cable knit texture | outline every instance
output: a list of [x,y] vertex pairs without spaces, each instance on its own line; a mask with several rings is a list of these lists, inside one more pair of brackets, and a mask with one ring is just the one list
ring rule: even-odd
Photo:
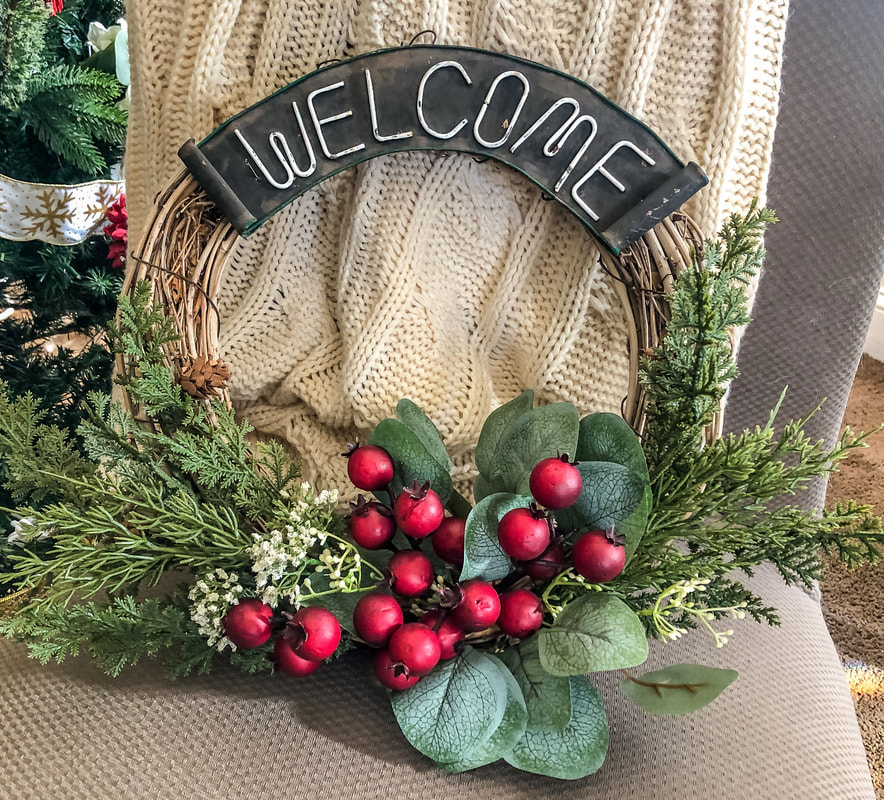
[[[599,266],[596,248],[573,218],[515,172],[462,155],[414,153],[379,158],[330,180],[284,210],[235,251],[221,290],[223,356],[233,370],[233,397],[260,432],[283,437],[299,452],[308,478],[345,485],[341,443],[355,439],[392,412],[397,398],[408,396],[429,412],[457,457],[459,479],[470,476],[470,450],[489,411],[525,387],[534,388],[541,403],[570,399],[582,412],[619,409],[627,382],[625,322],[610,279]],[[591,84],[656,130],[680,158],[699,162],[712,182],[688,207],[706,230],[715,231],[725,215],[764,195],[777,102],[787,0],[415,0],[409,3],[293,0],[134,0],[128,4],[134,86],[127,159],[128,202],[133,233],[142,225],[153,198],[181,168],[176,149],[188,138],[200,139],[226,119],[326,61],[408,42],[416,32],[432,28],[441,43],[475,46],[511,53],[569,72]]]

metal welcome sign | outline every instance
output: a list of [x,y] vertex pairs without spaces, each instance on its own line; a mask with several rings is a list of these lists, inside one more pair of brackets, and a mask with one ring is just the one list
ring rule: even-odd
[[522,172],[575,214],[596,237],[615,254],[676,209],[708,182],[696,163],[683,164],[652,131],[589,86],[571,76],[516,57],[471,48],[419,45],[378,51],[328,66],[306,75],[225,123],[197,146],[191,141],[182,147],[179,154],[197,180],[241,234],[248,235],[281,208],[328,177],[361,162],[384,154],[420,150],[455,151],[498,160]]

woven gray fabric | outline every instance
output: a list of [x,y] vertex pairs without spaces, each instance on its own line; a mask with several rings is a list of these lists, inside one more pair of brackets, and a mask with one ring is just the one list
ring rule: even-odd
[[861,751],[854,746],[858,735],[847,689],[817,603],[801,591],[784,587],[772,569],[764,568],[752,585],[782,613],[783,627],[776,632],[747,620],[734,623],[735,635],[728,646],[717,651],[710,636],[699,633],[653,648],[648,669],[678,660],[738,669],[741,677],[714,705],[683,718],[655,718],[617,697],[616,674],[607,674],[600,682],[613,733],[608,758],[600,773],[577,782],[563,782],[527,775],[500,764],[459,776],[445,776],[410,747],[399,731],[383,690],[373,683],[368,661],[356,653],[306,679],[250,677],[231,672],[169,684],[154,669],[139,668],[115,681],[100,676],[87,661],[44,668],[26,658],[23,646],[0,642],[0,797],[21,800],[122,800],[130,798],[238,800],[293,796],[318,800],[458,797],[462,798],[584,798],[588,800],[673,800],[687,796],[720,800],[868,800],[874,796]]
[[[742,374],[732,388],[725,424],[733,431],[765,422],[784,386],[790,387],[782,411],[782,419],[803,417],[825,398],[827,402],[806,428],[810,436],[835,442],[884,270],[884,164],[879,134],[884,120],[884,49],[884,14],[879,0],[853,0],[837,3],[795,3],[786,38],[782,93],[768,198],[781,220],[766,236],[768,252],[753,311],[754,319],[742,341],[739,362]],[[826,484],[820,480],[799,499],[813,508],[822,506]]]

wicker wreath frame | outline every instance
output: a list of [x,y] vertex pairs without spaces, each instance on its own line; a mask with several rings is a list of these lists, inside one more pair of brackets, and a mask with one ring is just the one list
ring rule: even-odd
[[[223,273],[240,236],[189,172],[184,171],[156,198],[139,244],[129,255],[130,264],[122,295],[131,295],[139,281],[149,280],[155,300],[173,321],[181,339],[168,347],[169,360],[179,372],[201,359],[210,362],[220,358],[218,297]],[[639,358],[661,342],[671,311],[667,300],[678,272],[692,267],[692,250],[701,248],[704,236],[696,223],[685,213],[677,210],[617,256],[599,248],[603,266],[614,281],[626,318],[628,331],[629,385],[620,411],[625,419],[641,437],[647,422],[647,399],[639,378]],[[706,432],[707,441],[721,435],[723,415],[720,411]],[[133,368],[124,355],[117,355],[117,371],[128,372]],[[231,401],[226,385],[219,387],[216,396],[230,407]],[[138,412],[127,395],[126,400],[136,417]]]

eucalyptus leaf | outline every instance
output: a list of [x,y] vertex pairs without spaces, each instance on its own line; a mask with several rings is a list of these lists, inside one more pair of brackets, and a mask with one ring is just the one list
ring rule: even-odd
[[495,485],[515,493],[527,493],[530,473],[540,460],[575,451],[578,437],[579,417],[576,409],[571,403],[556,403],[527,411],[509,424],[500,437],[494,452],[493,462],[486,474]]
[[497,445],[503,433],[509,425],[524,413],[533,408],[534,394],[532,390],[526,390],[512,400],[494,410],[487,418],[480,433],[476,449],[475,459],[477,468],[481,474],[488,475],[492,472]]
[[[630,555],[630,538],[641,538],[646,522],[647,512],[636,514],[645,500],[648,483],[639,475],[627,467],[611,462],[581,462],[577,467],[584,483],[579,498],[571,507],[557,511],[555,516],[558,526],[565,532],[597,530],[603,530],[613,526],[627,537],[627,556]],[[629,526],[623,526],[629,520]]]
[[509,558],[500,546],[497,534],[498,523],[506,513],[516,508],[526,508],[532,500],[530,496],[500,493],[487,496],[473,508],[466,520],[464,548],[464,561],[460,581],[480,577],[488,581],[504,578],[511,570],[511,563]]
[[495,491],[489,482],[480,474],[475,477],[473,489],[475,503],[478,503],[490,495],[495,493]]
[[410,689],[391,694],[393,711],[406,738],[416,749],[436,762],[455,763],[466,759],[492,736],[503,720],[507,708],[508,696],[507,682],[498,664],[484,653],[467,646],[459,657],[442,663]]
[[396,419],[414,432],[424,445],[430,455],[447,471],[451,471],[453,464],[437,428],[429,417],[413,402],[407,399],[403,399],[398,402],[396,409]]
[[369,443],[384,448],[390,455],[394,463],[394,476],[391,484],[394,494],[398,494],[416,480],[422,484],[429,479],[431,487],[439,496],[444,506],[450,498],[453,488],[450,472],[433,457],[416,433],[399,421],[386,418],[374,428],[369,437]]
[[568,678],[552,675],[544,669],[541,663],[538,650],[538,636],[533,636],[520,642],[519,646],[507,648],[501,655],[501,659],[511,672],[520,687],[527,706],[530,727],[535,730],[564,731],[571,719],[571,690]]
[[612,462],[628,467],[646,480],[649,478],[647,463],[640,439],[624,419],[616,414],[603,412],[589,415],[580,420],[578,442],[574,458],[578,461]]
[[637,666],[647,660],[648,644],[643,625],[637,615],[622,601],[606,592],[583,596],[569,603],[557,617],[552,627],[541,630],[538,634],[540,661],[550,674],[565,676]]
[[677,664],[663,669],[645,673],[636,680],[626,679],[621,684],[621,691],[637,705],[650,713],[661,715],[681,715],[690,713],[712,702],[739,676],[736,671],[691,664]]
[[486,654],[486,657],[496,664],[506,685],[507,693],[506,707],[501,722],[488,739],[477,747],[466,757],[458,761],[440,765],[448,772],[461,772],[477,768],[497,761],[512,749],[521,738],[526,730],[528,719],[528,712],[521,688],[508,668],[495,657]]
[[595,689],[584,676],[574,676],[569,679],[571,715],[570,720],[563,730],[536,729],[530,719],[525,733],[505,759],[511,766],[533,773],[560,779],[577,780],[595,772],[603,765],[609,742],[609,730],[604,708]]
[[642,500],[636,508],[627,518],[616,525],[616,532],[625,536],[626,565],[638,549],[647,528],[649,515],[652,508],[653,494],[650,484],[646,484]]

